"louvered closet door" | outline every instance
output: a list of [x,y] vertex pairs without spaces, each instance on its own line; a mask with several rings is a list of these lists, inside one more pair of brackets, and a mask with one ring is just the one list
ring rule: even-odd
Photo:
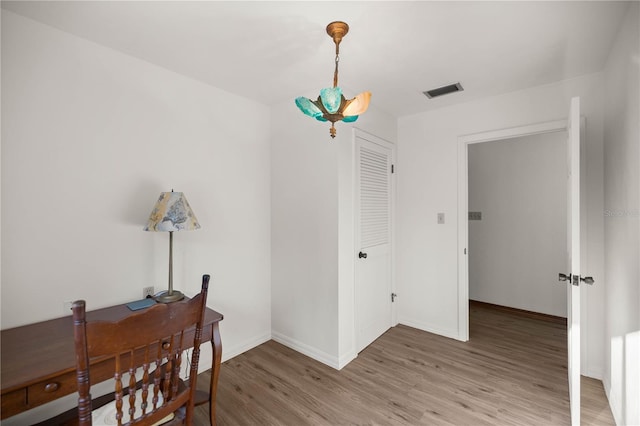
[[391,171],[392,152],[390,148],[374,143],[360,137],[356,137],[356,229],[356,292],[355,296],[356,336],[356,344],[358,353],[391,327],[391,203],[392,198]]

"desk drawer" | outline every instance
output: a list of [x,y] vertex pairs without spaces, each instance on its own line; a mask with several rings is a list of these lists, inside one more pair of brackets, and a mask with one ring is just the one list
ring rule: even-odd
[[30,407],[37,406],[75,392],[77,392],[76,375],[75,371],[29,386],[27,389],[27,402]]
[[2,418],[6,418],[19,413],[27,409],[26,389],[22,388],[15,391],[4,394],[2,394],[1,401],[1,406]]

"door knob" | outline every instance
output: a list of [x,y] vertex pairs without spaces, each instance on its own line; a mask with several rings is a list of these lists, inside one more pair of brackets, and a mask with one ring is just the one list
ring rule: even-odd
[[366,259],[367,257],[367,253],[365,253],[361,251],[360,251],[358,256],[360,257],[358,258],[362,258]]
[[571,284],[575,286],[579,286],[579,279],[578,275],[572,275],[571,273],[567,274],[559,273],[559,281],[567,281]]
[[[593,285],[595,281],[592,277],[580,277],[580,281],[586,283],[584,284]],[[567,274],[559,273],[559,281],[571,281],[571,274]],[[574,275],[573,281],[573,285],[578,285],[577,281],[578,277]]]

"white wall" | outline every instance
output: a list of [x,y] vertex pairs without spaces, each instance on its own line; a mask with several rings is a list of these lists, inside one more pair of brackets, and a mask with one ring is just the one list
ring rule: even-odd
[[604,206],[606,245],[605,254],[606,276],[606,353],[607,365],[604,382],[616,423],[622,425],[640,425],[640,217],[640,137],[639,124],[640,73],[639,69],[640,57],[640,7],[635,1],[629,8],[623,25],[612,50],[605,69],[606,105],[604,137],[605,174],[605,201]]
[[565,317],[567,311],[566,286],[557,281],[558,271],[567,273],[566,250],[566,178],[567,174],[566,145],[567,132],[555,132],[468,145],[468,175],[469,211],[481,212],[482,220],[469,220],[469,299],[476,300],[536,312]]
[[357,127],[391,141],[395,141],[396,123],[394,118],[373,106],[354,124],[336,123],[337,137],[332,140],[329,135],[330,124],[317,122],[298,111],[293,99],[272,107],[272,280],[272,333],[274,339],[335,368],[340,368],[355,356],[353,338],[353,264],[354,254],[352,204],[353,128]]
[[349,132],[343,127],[338,127],[338,138],[331,140],[327,126],[321,126],[299,112],[292,100],[272,108],[271,192],[272,200],[272,336],[277,340],[326,363],[331,363],[338,351],[337,333],[338,327],[338,194],[338,145]]
[[[212,274],[208,305],[225,315],[221,328],[224,360],[270,338],[270,164],[269,160],[270,110],[266,107],[3,10],[2,27],[2,329],[64,315],[62,302],[86,298],[89,310],[142,298],[142,287],[152,285],[159,291],[167,286],[168,234],[141,231],[160,192],[174,189],[185,193],[202,226],[200,230],[174,234],[174,287],[192,294],[199,290],[202,274]],[[201,370],[211,365],[210,349],[201,359]]]
[[[584,274],[592,275],[597,283],[603,281],[603,226],[602,207],[603,203],[602,150],[602,74],[595,74],[578,78],[400,118],[398,126],[398,239],[397,249],[398,322],[459,339],[457,269],[458,250],[464,249],[457,246],[458,136],[558,120],[567,119],[570,97],[581,96],[582,113],[586,118],[586,176],[583,194],[586,236],[584,243]],[[597,285],[583,290],[583,361],[583,374],[601,378],[603,366],[603,311],[604,285]],[[437,212],[446,213],[446,224],[438,225],[436,219]]]

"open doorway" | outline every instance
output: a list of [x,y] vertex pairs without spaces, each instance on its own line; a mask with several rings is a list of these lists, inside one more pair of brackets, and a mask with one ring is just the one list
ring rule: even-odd
[[548,132],[468,145],[468,239],[469,300],[562,318],[567,316],[567,289],[557,281],[557,272],[566,270],[567,198],[566,177],[566,132]]
[[593,277],[582,277],[580,272],[584,266],[581,262],[581,218],[582,214],[581,183],[581,175],[584,170],[581,166],[583,151],[580,147],[585,125],[580,116],[580,99],[575,97],[571,99],[568,120],[551,122],[460,137],[458,146],[459,150],[459,212],[458,219],[459,241],[458,297],[459,305],[459,339],[465,341],[469,339],[469,290],[468,257],[467,250],[469,241],[468,234],[468,148],[472,144],[553,132],[566,131],[567,209],[567,254],[566,261],[569,274],[559,273],[559,279],[567,283],[567,357],[568,385],[572,424],[580,424],[581,341],[580,335],[583,330],[581,326],[581,283],[593,284]]
[[[469,233],[468,161],[468,150],[472,145],[542,134],[559,132],[566,135],[567,121],[563,120],[485,132],[460,137],[458,145],[459,152],[458,203],[458,244],[459,250],[458,273],[458,339],[464,341],[469,340],[469,265],[468,261]],[[510,279],[517,280],[519,276],[515,276]]]

